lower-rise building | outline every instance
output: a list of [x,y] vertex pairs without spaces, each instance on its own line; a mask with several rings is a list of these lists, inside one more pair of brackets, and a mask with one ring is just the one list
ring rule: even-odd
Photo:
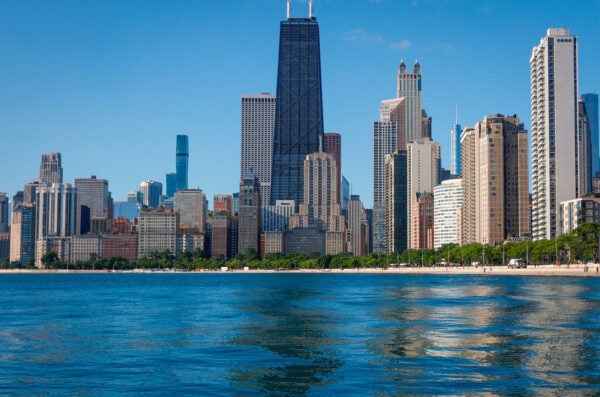
[[147,257],[150,253],[159,253],[164,251],[168,251],[173,255],[177,255],[177,232],[179,225],[179,217],[176,211],[169,207],[160,207],[156,209],[143,209],[140,213],[138,229],[138,235],[139,241],[138,246],[139,252],[138,257],[141,258]]
[[136,261],[138,258],[138,238],[137,234],[121,234],[117,235],[105,235],[102,239],[102,257],[107,259],[114,258],[123,258],[129,261]]
[[570,233],[575,229],[585,223],[600,223],[600,194],[589,194],[579,198],[561,202],[560,205],[560,234]]

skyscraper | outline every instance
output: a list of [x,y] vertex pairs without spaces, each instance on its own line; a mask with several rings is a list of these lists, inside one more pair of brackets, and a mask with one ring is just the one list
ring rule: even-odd
[[591,149],[592,177],[600,177],[600,137],[598,113],[599,113],[598,100],[598,95],[594,93],[582,94],[580,98],[584,101],[588,122],[589,131],[591,139],[590,143]]
[[408,225],[407,212],[407,150],[400,150],[385,156],[385,189],[386,241],[386,253],[396,252],[400,253],[407,249],[407,229]]
[[276,97],[268,93],[263,93],[259,95],[243,95],[241,101],[241,159],[240,180],[251,170],[258,179],[260,183],[261,205],[266,206],[270,204],[271,181],[271,175],[273,156],[273,139],[275,116]]
[[451,130],[450,136],[451,164],[450,170],[452,175],[457,175],[457,176],[462,174],[461,163],[461,151],[460,138],[462,130],[461,126],[458,122],[458,111],[457,109],[456,120]]
[[176,233],[179,227],[179,216],[174,209],[167,207],[161,207],[157,209],[143,209],[140,213],[138,227],[138,257],[143,258],[152,253],[159,253],[167,250],[173,255],[177,255],[177,242]]
[[312,1],[309,1],[309,18],[291,18],[289,2],[287,20],[280,23],[280,33],[276,101],[270,204],[274,205],[277,200],[295,200],[297,205],[303,203],[303,188],[304,162],[306,155],[318,152],[323,136],[323,120],[319,28],[316,18],[312,14]]
[[111,211],[110,206],[111,199],[109,190],[108,189],[108,180],[104,179],[97,179],[95,175],[93,175],[89,178],[79,178],[74,180],[74,185],[77,190],[78,198],[78,204],[89,207],[91,217],[109,217]]
[[188,189],[188,170],[189,152],[188,135],[177,135],[176,140],[176,191],[186,189]]
[[166,197],[170,198],[174,197],[174,195],[177,190],[177,174],[175,173],[167,173],[166,176],[166,191],[165,193]]
[[582,100],[578,100],[578,118],[577,143],[577,162],[576,167],[577,175],[579,176],[577,189],[578,197],[581,197],[592,192],[592,147],[589,120],[586,109],[585,102]]
[[238,217],[238,254],[245,254],[247,250],[253,250],[256,254],[260,253],[261,202],[260,195],[260,183],[257,177],[249,170],[240,182],[240,199]]
[[48,154],[42,155],[42,161],[40,167],[40,180],[50,186],[53,183],[62,183],[63,179],[63,171],[61,161],[61,154],[57,152]]
[[341,183],[341,170],[342,164],[341,162],[342,158],[341,154],[342,146],[342,139],[340,134],[335,132],[328,132],[324,134],[324,140],[323,151],[331,155],[335,158],[337,170],[337,177],[338,183]]
[[76,230],[77,200],[77,190],[68,183],[54,183],[50,186],[42,186],[37,189],[36,209],[36,236],[37,240],[50,236],[67,237],[75,234]]
[[206,206],[207,206],[205,193],[198,189],[184,189],[176,192],[174,196],[174,209],[179,215],[179,223],[180,229],[186,229],[187,231],[204,232],[206,231]]
[[476,174],[475,149],[476,140],[475,139],[475,131],[473,127],[466,127],[461,134],[461,141],[462,184],[463,194],[462,205],[460,211],[460,221],[459,244],[464,245],[472,244],[476,242],[476,198],[475,194]]
[[8,198],[6,194],[7,193],[0,193],[0,233],[4,233],[8,231],[8,220],[9,202]]
[[140,183],[140,188],[142,195],[142,205],[157,208],[160,202],[160,197],[162,194],[162,183],[154,181],[148,180],[150,181],[144,181]]
[[32,204],[19,204],[13,208],[11,224],[10,259],[11,262],[21,262],[22,265],[26,265],[31,261],[35,260],[36,238],[36,207]]
[[443,182],[434,188],[433,194],[434,200],[434,248],[437,249],[446,244],[457,244],[459,241],[459,235],[458,212],[462,204],[462,179],[450,179]]
[[421,81],[421,68],[419,62],[415,61],[412,74],[408,72],[404,61],[401,61],[398,69],[397,90],[397,98],[406,97],[407,103],[407,141],[411,141],[423,137],[422,128],[423,119],[422,104]]
[[577,197],[578,176],[576,168],[577,160],[577,146],[576,141],[578,117],[577,112],[578,86],[577,38],[569,34],[567,28],[552,28],[547,30],[547,36],[541,39],[540,44],[533,48],[530,59],[531,81],[531,141],[532,149],[532,236],[534,240],[555,238],[559,229],[559,218],[560,202],[572,199]]
[[355,256],[367,255],[368,251],[368,226],[367,215],[364,207],[359,195],[351,195],[348,205],[348,231],[350,243],[349,246],[349,251]]

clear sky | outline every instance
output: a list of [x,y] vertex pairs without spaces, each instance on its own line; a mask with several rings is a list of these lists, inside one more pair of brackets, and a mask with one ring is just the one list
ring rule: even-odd
[[[166,172],[174,172],[176,134],[190,135],[189,185],[203,189],[211,201],[214,194],[238,191],[240,173],[240,95],[276,91],[279,22],[285,18],[285,0],[111,1],[57,1],[0,0],[0,190],[12,196],[23,184],[37,177],[42,153],[62,152],[65,182],[92,175],[107,179],[115,200],[125,200],[127,192],[138,188],[141,180],[152,179],[164,182]],[[443,165],[449,167],[449,132],[455,118],[455,103],[459,104],[459,123],[470,126],[490,113],[517,114],[529,131],[529,54],[550,27],[566,27],[579,38],[579,93],[600,92],[600,0],[556,1],[314,0],[314,7],[320,26],[325,129],[343,134],[342,168],[355,194],[360,194],[368,207],[372,204],[372,123],[379,118],[379,101],[395,97],[397,66],[402,58],[410,68],[417,58],[422,66],[423,106],[433,119],[433,138],[442,143]],[[292,0],[293,17],[307,16],[307,1]]]

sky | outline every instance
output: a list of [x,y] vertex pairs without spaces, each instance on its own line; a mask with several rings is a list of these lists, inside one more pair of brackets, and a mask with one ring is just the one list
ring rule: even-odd
[[[279,22],[286,18],[285,0],[111,1],[56,1],[0,0],[0,191],[12,196],[26,183],[38,177],[42,153],[61,152],[65,182],[94,175],[108,180],[114,200],[125,200],[128,191],[137,190],[142,180],[165,181],[165,173],[174,172],[176,134],[189,134],[189,187],[203,189],[211,203],[214,194],[230,194],[238,190],[240,174],[240,117],[241,95],[276,91]],[[473,125],[487,114],[516,114],[529,131],[530,124],[529,55],[550,27],[566,27],[579,39],[579,93],[600,92],[600,46],[599,33],[600,0],[557,1],[345,0],[314,0],[314,9],[320,28],[324,118],[325,130],[342,134],[342,171],[351,184],[352,194],[359,194],[367,207],[372,206],[372,123],[378,120],[381,100],[395,98],[397,65],[404,59],[410,69],[417,58],[422,67],[422,105],[433,120],[433,139],[442,144],[442,166],[450,167],[450,133],[458,103],[458,121],[463,126]],[[308,16],[307,0],[292,0],[292,16]]]

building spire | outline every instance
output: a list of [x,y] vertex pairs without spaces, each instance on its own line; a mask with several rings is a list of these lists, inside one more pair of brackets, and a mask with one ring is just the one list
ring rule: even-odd
[[309,18],[312,19],[313,17],[313,0],[309,0]]
[[455,125],[458,125],[458,103],[456,103],[456,116]]
[[289,20],[291,17],[291,0],[287,0],[287,19]]

